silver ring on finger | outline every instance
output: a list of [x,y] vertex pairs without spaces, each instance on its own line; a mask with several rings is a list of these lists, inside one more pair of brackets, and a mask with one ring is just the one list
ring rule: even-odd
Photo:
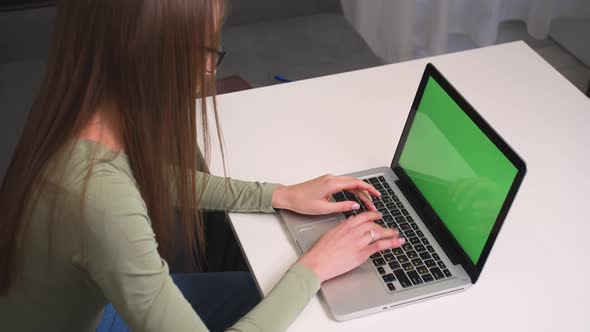
[[374,243],[375,243],[375,234],[373,230],[372,229],[368,232],[370,232],[371,238],[371,242],[369,243],[370,245]]

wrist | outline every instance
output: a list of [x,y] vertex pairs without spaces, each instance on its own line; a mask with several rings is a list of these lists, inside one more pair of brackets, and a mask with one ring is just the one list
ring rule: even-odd
[[288,209],[289,195],[289,186],[279,185],[274,191],[272,195],[272,207],[275,209]]
[[299,259],[298,262],[299,263],[304,266],[316,275],[320,283],[320,284],[326,280],[326,279],[321,272],[321,269],[319,265],[314,263],[314,262],[313,258],[310,258],[308,254],[306,254]]

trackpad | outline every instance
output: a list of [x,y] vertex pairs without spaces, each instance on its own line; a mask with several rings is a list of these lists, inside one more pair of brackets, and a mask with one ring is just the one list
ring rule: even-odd
[[341,221],[339,218],[333,218],[322,221],[299,226],[295,228],[297,243],[302,253],[305,253],[311,249],[315,243],[319,240],[322,235],[331,229],[339,225]]

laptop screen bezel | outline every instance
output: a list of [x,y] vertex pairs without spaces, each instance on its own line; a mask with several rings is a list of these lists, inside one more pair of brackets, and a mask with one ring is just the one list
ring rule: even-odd
[[[454,264],[461,264],[471,278],[472,283],[476,282],[490,253],[492,247],[506,218],[507,214],[526,173],[526,164],[516,153],[444,77],[432,64],[428,62],[421,80],[409,114],[407,119],[392,162],[391,167],[399,179],[397,184],[449,257]],[[403,150],[429,78],[433,78],[479,128],[498,148],[517,169],[517,173],[482,251],[477,264],[473,263],[461,246],[417,188],[408,175],[399,164],[400,157]]]

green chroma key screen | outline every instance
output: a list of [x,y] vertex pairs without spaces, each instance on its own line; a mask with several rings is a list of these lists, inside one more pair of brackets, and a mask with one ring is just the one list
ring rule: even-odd
[[475,265],[478,261],[506,197],[517,173],[517,169],[486,135],[479,128],[431,76],[428,81],[399,160],[400,165],[458,242]]

